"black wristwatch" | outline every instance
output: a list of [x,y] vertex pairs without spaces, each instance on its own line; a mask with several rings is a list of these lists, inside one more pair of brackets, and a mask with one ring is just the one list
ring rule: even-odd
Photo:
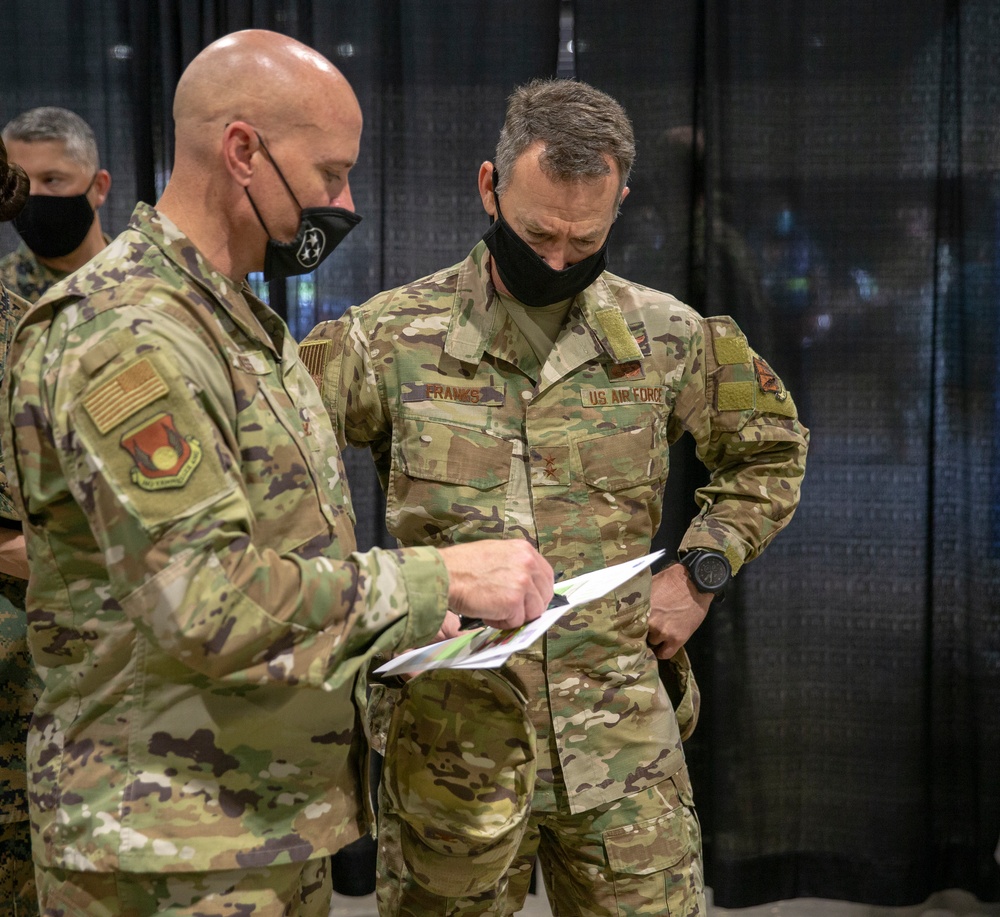
[[731,565],[724,554],[714,551],[703,549],[695,549],[686,552],[680,558],[680,563],[688,569],[696,589],[702,593],[710,593],[717,595],[724,591],[731,579],[732,575]]

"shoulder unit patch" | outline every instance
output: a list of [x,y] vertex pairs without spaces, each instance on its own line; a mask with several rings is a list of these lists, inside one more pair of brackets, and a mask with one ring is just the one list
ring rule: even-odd
[[202,451],[199,441],[191,436],[185,437],[177,430],[171,413],[162,412],[126,432],[120,440],[121,447],[131,454],[135,464],[130,473],[133,483],[142,489],[151,491],[183,487],[201,461]]
[[781,381],[764,359],[757,355],[753,356],[753,365],[761,393],[774,395],[778,401],[783,401],[787,396],[787,390],[785,390]]

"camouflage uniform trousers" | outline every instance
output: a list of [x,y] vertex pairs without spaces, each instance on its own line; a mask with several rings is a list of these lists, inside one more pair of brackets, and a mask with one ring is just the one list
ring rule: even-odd
[[31,857],[30,822],[26,819],[0,824],[0,903],[9,902],[9,910],[2,912],[13,917],[35,917],[39,914],[34,869]]
[[328,856],[297,863],[251,869],[189,873],[80,872],[39,867],[37,872],[42,917],[182,917],[327,917],[331,906],[332,888]]
[[377,900],[380,917],[509,917],[523,907],[536,854],[541,862],[544,882],[554,917],[706,917],[700,826],[694,809],[692,789],[685,766],[670,778],[651,788],[576,815],[547,812],[532,813],[516,857],[496,890],[456,900],[434,895],[413,881],[400,857],[399,820],[387,808],[385,793],[380,791]]

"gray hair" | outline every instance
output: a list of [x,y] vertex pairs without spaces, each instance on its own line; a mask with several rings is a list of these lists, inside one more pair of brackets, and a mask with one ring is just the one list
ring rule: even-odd
[[618,166],[619,196],[627,183],[635,156],[635,144],[632,124],[622,106],[610,96],[587,83],[563,79],[537,79],[516,89],[509,98],[505,120],[496,150],[495,164],[499,172],[498,192],[504,189],[518,157],[538,141],[546,146],[539,161],[544,172],[559,180],[570,181],[592,179],[611,174],[605,157],[610,157]]
[[46,141],[63,141],[67,157],[94,172],[99,168],[98,150],[93,130],[80,116],[64,108],[48,106],[28,110],[9,121],[2,129],[2,137],[7,142],[14,140],[27,143]]

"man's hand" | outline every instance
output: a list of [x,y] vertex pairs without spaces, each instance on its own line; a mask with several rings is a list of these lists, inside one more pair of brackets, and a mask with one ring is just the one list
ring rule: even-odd
[[552,568],[530,544],[521,540],[487,540],[444,547],[441,552],[449,577],[448,608],[462,616],[479,618],[489,625],[501,629],[517,627],[540,616],[546,609],[553,595],[554,574]]
[[445,618],[435,638],[435,641],[443,641],[458,636],[461,630],[462,622],[459,616],[450,610],[446,611]]
[[22,533],[6,528],[0,528],[0,572],[24,580],[29,579],[29,570],[24,537]]
[[714,596],[709,593],[701,593],[695,587],[685,567],[680,564],[673,564],[652,578],[651,605],[647,641],[658,658],[667,659],[676,654],[703,621]]

